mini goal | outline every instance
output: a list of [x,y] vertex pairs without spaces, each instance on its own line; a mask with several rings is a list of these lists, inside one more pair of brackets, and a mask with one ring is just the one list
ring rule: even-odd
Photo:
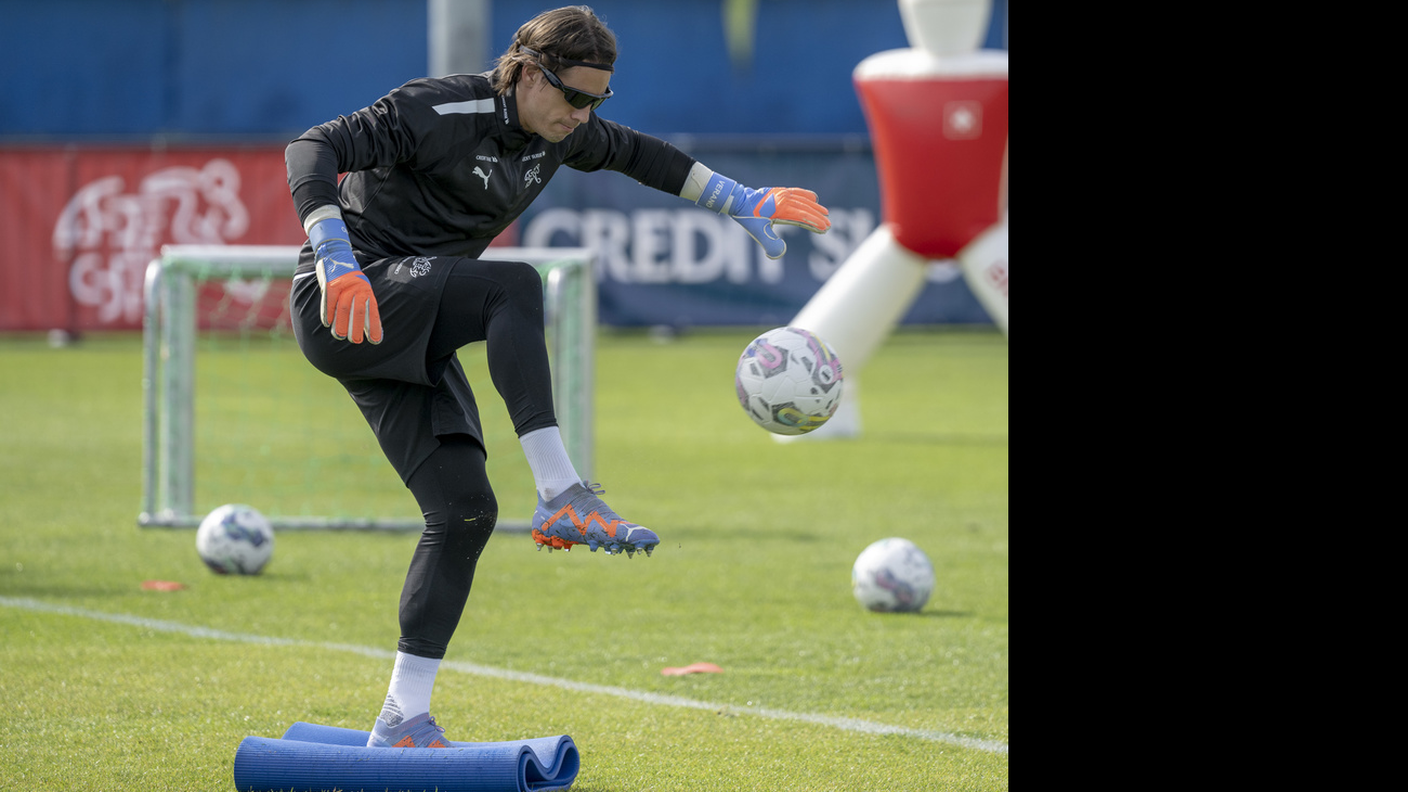
[[[194,529],[208,511],[226,503],[248,503],[265,514],[276,529],[417,531],[424,527],[414,500],[386,461],[355,404],[337,382],[312,368],[296,345],[289,315],[288,296],[299,251],[297,246],[229,245],[167,245],[146,270],[144,286],[143,439],[143,489],[139,526]],[[593,251],[585,248],[490,248],[485,257],[532,263],[544,277],[546,329],[556,411],[567,450],[584,479],[593,469],[594,355],[597,309]],[[482,342],[458,351],[477,398],[489,457],[489,473],[500,499],[499,530],[526,531],[536,500],[533,482],[505,409],[487,374]]]

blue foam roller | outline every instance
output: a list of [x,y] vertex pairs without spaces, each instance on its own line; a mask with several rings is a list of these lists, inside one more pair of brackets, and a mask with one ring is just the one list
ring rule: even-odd
[[[575,778],[580,766],[580,757],[571,736],[562,735],[517,741],[495,742],[469,742],[447,741],[453,747],[500,749],[509,748],[516,751],[518,746],[527,746],[533,753],[536,761],[527,763],[525,772],[529,779],[524,789],[540,792],[567,788]],[[367,731],[302,722],[294,722],[281,739],[364,748],[371,734]],[[550,782],[558,785],[548,786]]]
[[316,790],[378,790],[421,790],[441,792],[548,792],[568,789],[575,780],[581,761],[573,740],[566,735],[519,741],[484,743],[452,742],[448,749],[366,748],[369,732],[297,722],[278,740],[247,736],[236,751],[233,779],[239,792],[312,792]]

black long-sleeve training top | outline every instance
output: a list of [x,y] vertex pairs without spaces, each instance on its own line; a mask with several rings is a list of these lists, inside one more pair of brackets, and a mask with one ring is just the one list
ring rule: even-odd
[[[500,96],[492,89],[492,73],[412,80],[368,107],[310,129],[286,147],[288,181],[300,221],[321,205],[340,205],[354,247],[364,260],[411,255],[476,257],[532,203],[562,164],[581,171],[614,170],[659,190],[678,195],[695,160],[664,141],[600,117],[595,112],[560,143],[551,143],[521,127],[513,91]],[[339,186],[338,174],[347,173]]]

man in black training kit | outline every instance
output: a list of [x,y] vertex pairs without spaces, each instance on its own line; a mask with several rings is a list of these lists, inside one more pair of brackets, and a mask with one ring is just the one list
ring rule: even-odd
[[478,259],[490,242],[524,211],[563,164],[581,171],[613,170],[738,220],[773,259],[786,251],[772,224],[794,224],[822,234],[831,224],[811,191],[786,188],[750,189],[714,172],[665,142],[601,118],[594,113],[606,99],[617,53],[614,34],[585,5],[550,10],[522,25],[491,73],[412,80],[369,107],[308,130],[285,150],[289,185],[309,242],[302,250],[291,296],[295,333],[303,353],[316,368],[341,382],[365,415],[385,454],[419,504],[427,524],[412,557],[399,605],[400,641],[387,696],[367,745],[374,747],[447,747],[429,709],[434,679],[468,598],[477,561],[497,520],[497,501],[488,480],[477,405],[455,351],[470,342],[485,341],[489,374],[512,419],[539,491],[531,532],[539,546],[605,548],[608,553],[652,551],[660,539],[647,528],[623,519],[598,498],[601,488],[581,482],[563,446],[553,407],[540,274],[527,263]]

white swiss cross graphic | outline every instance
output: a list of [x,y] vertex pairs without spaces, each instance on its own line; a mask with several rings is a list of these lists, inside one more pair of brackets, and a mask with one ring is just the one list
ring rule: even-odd
[[946,138],[957,140],[975,139],[981,137],[982,131],[982,103],[975,101],[953,101],[946,104],[944,110],[943,132]]

